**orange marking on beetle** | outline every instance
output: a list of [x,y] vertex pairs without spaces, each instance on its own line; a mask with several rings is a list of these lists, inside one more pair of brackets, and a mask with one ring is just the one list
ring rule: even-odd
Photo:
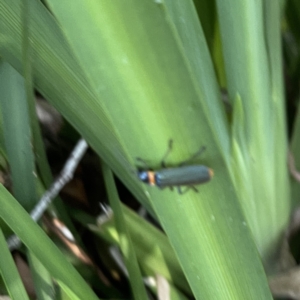
[[149,171],[147,173],[148,177],[148,181],[150,185],[154,186],[156,185],[155,178],[155,172]]

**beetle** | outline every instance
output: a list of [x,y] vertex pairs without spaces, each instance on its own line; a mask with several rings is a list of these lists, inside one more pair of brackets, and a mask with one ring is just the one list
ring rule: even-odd
[[[142,170],[137,171],[138,178],[143,182],[152,186],[156,186],[162,189],[166,187],[170,187],[172,189],[175,185],[177,188],[179,193],[182,194],[183,193],[181,189],[182,186],[187,186],[186,192],[190,188],[198,192],[194,185],[202,184],[206,182],[210,181],[213,176],[213,170],[203,165],[186,165],[186,163],[192,160],[201,154],[205,149],[205,147],[200,148],[200,150],[189,159],[181,163],[176,167],[167,168],[165,164],[165,160],[171,151],[172,149],[173,142],[171,139],[169,142],[169,148],[161,163],[162,169],[154,171],[149,168]],[[146,163],[142,159],[138,158],[138,160],[143,162],[146,166]]]

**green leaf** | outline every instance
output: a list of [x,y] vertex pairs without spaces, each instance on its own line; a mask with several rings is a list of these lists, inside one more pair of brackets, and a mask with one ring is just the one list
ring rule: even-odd
[[[124,182],[131,188],[137,197],[151,210],[148,200],[142,192],[140,187],[135,184],[133,178],[132,167],[128,161],[128,156],[126,155],[115,130],[110,123],[110,119],[105,109],[98,100],[96,93],[90,88],[90,84],[84,75],[82,70],[74,58],[71,50],[64,39],[59,27],[54,21],[53,17],[39,1],[31,1],[31,13],[33,17],[30,23],[30,29],[33,47],[32,54],[34,58],[33,73],[35,83],[37,88],[64,116],[87,140],[95,149],[100,150],[101,155],[119,175]],[[20,37],[22,25],[19,15],[21,5],[21,1],[17,0],[13,2],[5,0],[1,0],[0,5],[0,12],[1,16],[5,21],[0,24],[2,34],[0,45],[0,54],[13,65],[20,72],[22,61],[21,41]],[[75,111],[77,116],[74,115]]]
[[[138,260],[143,272],[147,276],[156,276],[156,274],[160,274],[165,278],[173,285],[179,288],[187,294],[192,295],[191,291],[183,274],[176,256],[166,236],[160,231],[124,205],[122,205],[122,210],[124,214],[126,225],[134,247]],[[103,224],[98,224],[95,227],[93,220],[86,220],[81,212],[79,212],[74,215],[80,222],[98,235],[107,240],[111,243],[119,245],[120,241],[113,219],[107,221]]]
[[55,294],[55,292],[53,284],[52,279],[48,271],[34,255],[29,251],[28,256],[30,267],[31,272],[33,279],[36,295],[37,293],[37,298],[40,300],[50,300],[54,298]]
[[0,258],[0,272],[10,296],[13,299],[27,300],[29,299],[24,287],[21,279],[15,264],[9,251],[1,228],[0,229],[0,249],[1,253]]
[[0,204],[1,208],[0,212],[0,216],[11,228],[19,237],[27,247],[40,261],[57,281],[62,283],[72,291],[80,299],[98,299],[96,296],[83,279],[66,259],[63,255],[51,241],[42,230],[30,217],[20,205],[1,184],[0,186]]
[[[238,145],[241,149],[241,161],[235,161],[235,153],[232,160],[239,172],[235,172],[236,182],[248,178],[246,182],[248,192],[236,185],[235,188],[238,193],[244,212],[256,242],[259,251],[269,271],[273,269],[282,233],[288,222],[290,211],[289,186],[287,174],[286,153],[286,134],[282,87],[282,72],[280,36],[280,11],[279,2],[261,1],[245,1],[241,2],[232,0],[221,1],[217,0],[217,6],[220,18],[220,27],[229,94],[232,101],[237,94],[241,96],[244,123],[236,126],[242,126],[245,145]],[[239,138],[233,135],[233,142]],[[233,122],[238,124],[238,120]]]
[[[156,1],[73,1],[71,6],[68,1],[49,1],[52,12],[60,23],[69,45],[65,41],[53,18],[36,2],[32,32],[32,36],[35,46],[35,77],[37,87],[56,108],[61,112],[92,146],[103,159],[148,209],[152,205],[173,247],[196,298],[213,299],[271,299],[264,271],[249,229],[244,219],[230,169],[231,161],[229,127],[226,119],[207,46],[192,2],[173,3]],[[132,163],[137,156],[149,160],[149,165],[154,168],[160,166],[161,159],[167,148],[167,140],[174,138],[174,149],[167,161],[168,165],[176,165],[196,152],[202,145],[206,145],[208,150],[196,164],[203,164],[213,169],[216,175],[210,183],[199,187],[199,194],[191,192],[182,195],[168,191],[142,187],[133,172],[136,168]],[[13,5],[7,0],[0,0],[4,9],[0,9],[0,17],[5,20],[0,26],[7,44],[0,44],[1,54],[20,70],[18,40],[10,37],[18,37],[18,23],[12,22],[9,16],[14,13]],[[181,11],[184,20],[192,31],[187,31],[179,23]],[[183,38],[186,33],[198,39]]]
[[2,116],[6,151],[10,167],[14,194],[20,203],[28,210],[32,209],[36,201],[35,179],[34,172],[34,158],[31,145],[31,133],[24,81],[21,75],[7,63],[1,63],[0,68],[0,88],[2,96],[0,101]]
[[102,167],[103,175],[109,200],[114,212],[116,226],[120,242],[120,246],[124,259],[125,265],[127,269],[131,285],[132,292],[134,296],[134,299],[138,300],[147,299],[147,294],[145,288],[143,284],[142,278],[134,248],[127,227],[122,210],[122,209],[113,177],[113,175],[111,171],[107,165],[103,164]]

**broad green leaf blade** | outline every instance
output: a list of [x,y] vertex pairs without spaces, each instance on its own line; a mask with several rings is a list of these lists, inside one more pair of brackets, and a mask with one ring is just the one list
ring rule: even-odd
[[[207,120],[215,138],[221,153],[225,159],[229,160],[229,151],[228,126],[225,120],[224,109],[220,97],[221,96],[220,89],[217,82],[216,76],[204,34],[201,27],[200,21],[193,5],[189,2],[177,0],[165,0],[167,9],[173,24],[180,39],[180,43],[177,47],[182,47],[184,51],[184,58],[189,65],[191,81],[195,81],[196,89],[199,85],[198,96],[200,99],[203,112],[207,117]],[[203,130],[202,134],[205,134],[205,130]]]
[[[229,145],[228,134],[215,77],[205,40],[195,13],[194,7],[190,5],[175,8],[186,9],[182,13],[185,19],[191,18],[196,23],[186,29],[181,27],[182,33],[174,33],[175,28],[169,24],[168,17],[175,19],[174,14],[170,9],[166,12],[165,4],[145,1],[137,3],[133,1],[125,3],[121,1],[115,2],[107,2],[91,1],[85,4],[79,1],[73,3],[71,7],[67,1],[50,0],[48,2],[65,30],[66,35],[86,74],[98,95],[99,99],[112,117],[116,129],[133,158],[141,156],[141,153],[151,155],[154,160],[159,162],[165,150],[168,138],[183,140],[185,136],[189,137],[196,133],[201,134],[201,142],[190,142],[188,147],[176,146],[183,148],[192,148],[195,152],[203,143],[209,146],[211,134],[216,142],[221,143],[217,146],[227,153]],[[193,37],[201,36],[201,41],[195,45],[191,44],[196,40],[186,39],[179,43],[178,39],[186,34],[187,29],[194,29]],[[147,136],[152,139],[152,148],[148,147]],[[186,51],[183,56],[181,50],[182,45],[186,45]],[[174,123],[174,114],[182,114]],[[74,15],[81,19],[74,24]],[[196,56],[196,48],[201,54],[200,58]],[[214,122],[213,126],[206,130],[210,122]],[[189,69],[196,64],[194,68],[192,74]],[[193,150],[184,149],[186,154]],[[208,151],[214,151],[211,144]],[[139,26],[140,22],[145,22],[144,26]],[[201,123],[197,118],[204,118]],[[154,157],[155,151],[160,154]],[[145,19],[146,11],[149,17]],[[67,9],[70,13],[66,14]]]
[[27,300],[29,299],[22,282],[11,255],[7,247],[6,241],[2,231],[0,227],[0,253],[1,251],[0,260],[0,272],[10,296],[13,299]]
[[0,68],[0,82],[1,100],[0,102],[2,115],[4,136],[5,140],[6,151],[10,167],[14,194],[15,196],[25,209],[30,210],[36,202],[36,196],[34,170],[34,158],[31,145],[31,135],[30,122],[28,112],[28,108],[24,81],[20,74],[7,63],[1,63]]
[[[282,232],[287,224],[289,216],[289,196],[286,159],[286,141],[282,92],[279,33],[279,2],[257,1],[237,1],[231,0],[221,1],[217,0],[217,4],[219,15],[221,32],[229,95],[232,100],[239,94],[242,101],[241,109],[245,120],[243,131],[244,138],[247,146],[241,151],[242,163],[245,167],[241,166],[240,174],[236,173],[235,180],[235,187],[239,195],[247,220],[252,231],[259,251],[268,267],[272,267],[271,262],[277,252],[277,248]],[[246,191],[238,185],[240,178],[244,179],[247,185]],[[233,142],[242,143],[237,136],[233,136]],[[237,157],[233,154],[233,163],[238,163]]]
[[[257,296],[270,298],[269,290],[251,237],[243,219],[234,190],[228,188],[232,183],[225,167],[229,160],[223,162],[229,147],[224,115],[220,112],[221,104],[217,102],[219,92],[216,88],[215,77],[211,78],[209,98],[204,97],[201,82],[197,82],[183,51],[179,36],[169,14],[168,7],[162,2],[136,1],[116,1],[112,2],[90,1],[84,4],[78,0],[71,6],[65,1],[50,0],[49,4],[62,26],[67,37],[93,86],[99,94],[99,100],[104,102],[125,145],[132,157],[142,157],[149,161],[151,166],[157,167],[166,149],[167,139],[174,138],[176,147],[169,160],[173,164],[197,151],[202,144],[207,145],[209,150],[203,157],[203,162],[215,169],[217,176],[210,184],[202,187],[199,196],[190,192],[183,196],[166,191],[148,190],[157,214],[178,256],[193,291],[196,297],[219,299],[251,299]],[[210,60],[206,47],[197,51],[204,56],[203,61]],[[214,107],[220,117],[215,123],[209,107]],[[254,271],[256,284],[249,280],[249,267]],[[210,69],[203,68],[204,72],[213,73]],[[207,101],[211,101],[215,105],[208,106]],[[242,271],[247,269],[247,274]]]
[[0,204],[1,208],[0,212],[0,216],[11,228],[15,232],[28,248],[40,261],[49,271],[54,278],[65,285],[67,287],[81,299],[98,299],[96,296],[83,279],[57,248],[50,240],[42,230],[30,217],[20,205],[2,185],[0,185]]
[[142,278],[134,248],[127,228],[117,190],[114,181],[113,174],[107,165],[103,163],[102,167],[103,175],[106,187],[108,198],[111,205],[114,211],[115,221],[120,241],[120,246],[124,259],[125,265],[127,269],[133,295],[135,300],[146,300],[148,297],[143,283]]

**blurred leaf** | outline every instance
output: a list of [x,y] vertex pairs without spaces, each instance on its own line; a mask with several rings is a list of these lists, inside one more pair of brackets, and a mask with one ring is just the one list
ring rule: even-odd
[[10,253],[7,247],[6,241],[2,231],[0,227],[0,247],[1,251],[0,260],[0,272],[10,296],[13,299],[27,300],[29,299],[26,292],[24,287],[17,269]]
[[0,66],[0,88],[2,95],[0,103],[3,123],[3,129],[5,141],[6,151],[10,167],[12,181],[14,194],[20,203],[28,210],[32,209],[36,201],[35,179],[34,172],[34,158],[31,145],[31,137],[30,120],[28,115],[28,111],[24,81],[22,77],[7,63],[2,63]]
[[42,263],[56,280],[62,283],[75,293],[80,299],[98,299],[91,289],[88,286],[83,279],[57,248],[49,239],[39,226],[35,223],[20,205],[7,191],[1,184],[0,186],[0,204],[1,208],[0,212],[0,216],[11,228],[19,237],[28,248]]
[[[255,3],[250,1],[242,2],[231,0],[221,1],[217,0],[217,5],[220,18],[220,27],[229,95],[231,100],[235,99],[236,95],[240,95],[241,103],[235,102],[239,107],[239,113],[235,114],[236,119],[243,115],[243,123],[240,124],[239,120],[234,120],[235,127],[240,127],[238,136],[233,135],[232,139],[235,149],[239,147],[239,158],[233,153],[232,161],[234,165],[235,175],[235,188],[238,193],[246,217],[255,239],[259,251],[269,270],[274,269],[276,256],[282,232],[287,225],[290,209],[286,157],[286,132],[283,105],[281,52],[280,37],[280,11],[279,2],[262,1]],[[245,183],[241,186],[241,181]]]
[[120,242],[120,247],[124,258],[124,262],[127,269],[128,274],[134,299],[138,300],[147,299],[147,294],[143,283],[142,278],[134,248],[131,239],[123,214],[122,208],[120,202],[114,180],[112,172],[106,164],[103,164],[102,167],[103,175],[105,183],[109,201],[114,211],[115,221],[118,234]]
[[55,292],[51,276],[47,270],[35,256],[30,252],[29,251],[28,256],[30,265],[30,269],[32,274],[36,293],[37,295],[37,299],[42,300],[49,300],[54,299]]
[[[124,205],[122,205],[122,209],[128,230],[133,243],[138,260],[143,272],[147,276],[155,276],[157,273],[161,275],[174,285],[178,287],[186,293],[191,295],[191,291],[183,274],[180,266],[174,252],[169,243],[167,238],[164,234],[128,208]],[[86,220],[82,214],[79,211],[75,216],[86,226],[91,230],[107,240],[111,243],[119,244],[120,242],[113,219],[108,220],[101,224],[93,225],[93,220]]]

